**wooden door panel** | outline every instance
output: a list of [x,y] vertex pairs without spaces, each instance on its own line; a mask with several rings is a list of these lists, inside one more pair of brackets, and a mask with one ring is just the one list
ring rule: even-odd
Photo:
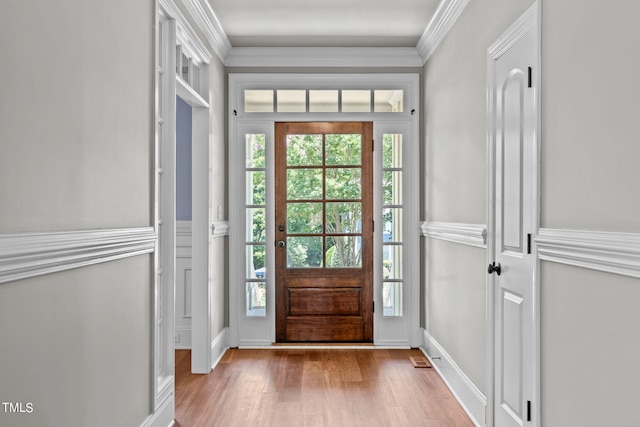
[[275,155],[276,257],[276,339],[280,342],[350,342],[371,342],[373,338],[372,290],[373,252],[373,196],[372,123],[276,123]]
[[286,337],[285,341],[298,342],[358,342],[365,341],[364,334],[364,319],[360,316],[306,316],[289,316],[287,320]]
[[360,305],[361,293],[361,288],[337,288],[329,289],[307,288],[289,288],[288,316],[305,315],[326,315],[359,316],[361,309]]

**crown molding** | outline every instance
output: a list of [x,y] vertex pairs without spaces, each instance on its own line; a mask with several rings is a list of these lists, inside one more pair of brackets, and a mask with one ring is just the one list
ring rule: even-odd
[[338,47],[233,47],[215,13],[207,0],[161,0],[161,4],[166,7],[171,4],[175,5],[174,1],[181,1],[204,34],[222,63],[229,67],[395,67],[422,67],[440,44],[470,0],[441,0],[433,16],[415,48],[409,47],[368,47],[364,48]]
[[486,248],[486,242],[487,234],[486,225],[480,224],[452,223],[442,222],[423,222],[421,225],[422,236],[483,248]]
[[538,235],[534,238],[539,259],[584,268],[633,277],[640,278],[640,233],[626,233],[563,229],[549,229],[541,228]]
[[347,47],[240,47],[232,48],[225,64],[230,67],[401,67],[421,67],[423,64],[416,48],[372,47],[361,48]]
[[199,63],[209,63],[213,56],[200,40],[196,32],[182,12],[174,0],[159,0],[159,5],[164,9],[164,13],[176,21],[176,38],[179,44],[181,44],[186,52]]
[[152,227],[135,228],[34,233],[27,233],[0,235],[0,283],[4,283],[95,264],[138,255],[154,252],[157,239],[157,234]]
[[421,58],[423,64],[425,64],[429,58],[435,51],[440,43],[452,27],[467,5],[470,0],[441,0],[431,20],[417,44],[416,48]]
[[[227,60],[232,48],[231,44],[215,13],[211,7],[207,0],[178,0],[183,3],[195,21],[198,26],[203,32],[216,54],[223,64],[226,64]],[[173,0],[164,0],[168,2]]]

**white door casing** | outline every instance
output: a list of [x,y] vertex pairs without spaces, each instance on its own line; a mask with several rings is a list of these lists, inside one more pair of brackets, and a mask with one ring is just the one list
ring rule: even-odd
[[534,75],[537,71],[538,43],[537,2],[489,49],[490,156],[493,160],[490,170],[490,243],[488,249],[488,284],[492,322],[490,333],[492,337],[491,349],[492,395],[492,421],[487,425],[506,426],[538,425],[539,421],[534,417],[534,406],[537,402],[537,326],[535,286],[535,261],[531,244],[537,228],[537,153],[538,121],[536,92],[538,85]]

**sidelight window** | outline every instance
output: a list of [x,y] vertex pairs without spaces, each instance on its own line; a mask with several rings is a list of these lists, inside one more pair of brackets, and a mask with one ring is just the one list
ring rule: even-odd
[[246,316],[266,316],[266,266],[265,262],[266,252],[266,196],[265,142],[266,138],[264,134],[246,134],[245,139],[245,181],[246,185],[245,198],[245,236],[246,258],[245,280],[246,296]]
[[382,172],[383,204],[382,210],[383,226],[383,312],[385,317],[403,316],[403,295],[404,287],[403,264],[403,214],[405,209],[403,197],[403,172],[402,145],[403,141],[402,134],[384,134],[382,144],[383,168]]

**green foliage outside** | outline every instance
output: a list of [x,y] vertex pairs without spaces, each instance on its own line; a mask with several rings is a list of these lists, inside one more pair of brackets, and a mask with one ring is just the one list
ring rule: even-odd
[[[360,169],[361,159],[361,135],[340,135],[326,135],[324,154],[321,135],[294,135],[287,138],[287,166],[294,167],[287,169],[287,199],[297,201],[287,205],[287,229],[289,234],[318,234],[322,232],[323,203],[312,200],[322,199],[323,182],[322,177],[323,154],[326,171],[324,189],[327,199],[340,199],[340,202],[326,202],[324,208],[326,233],[337,235],[328,237],[324,243],[327,255],[323,256],[323,242],[321,236],[290,236],[287,243],[288,263],[290,267],[346,267],[361,265],[360,236],[339,236],[340,234],[361,233],[362,204],[357,200],[361,198],[361,184]],[[247,171],[247,178],[252,184],[252,191],[246,204],[261,207],[252,211],[252,227],[251,236],[246,236],[254,242],[266,242],[265,200],[265,173],[261,171]],[[249,135],[247,139],[247,168],[265,168],[265,135]],[[383,142],[383,168],[393,167],[393,135],[385,135]],[[393,203],[393,173],[386,170],[383,174],[383,200],[385,204]],[[253,260],[255,271],[265,266],[265,246],[256,244],[253,248]],[[385,211],[384,223],[392,220],[390,211]]]

